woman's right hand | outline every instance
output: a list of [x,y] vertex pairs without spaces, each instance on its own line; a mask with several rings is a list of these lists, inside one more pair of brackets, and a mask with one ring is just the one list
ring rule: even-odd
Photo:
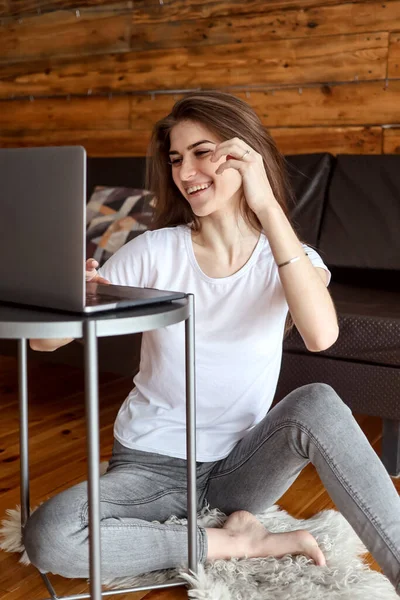
[[95,259],[91,258],[86,260],[85,269],[85,278],[86,282],[89,282],[105,284],[111,284],[108,280],[100,276],[97,271],[99,264]]
[[[65,338],[61,339],[30,339],[29,344],[31,349],[39,351],[52,351],[73,341],[73,338]],[[104,278],[98,275],[97,268],[99,265],[95,259],[90,258],[86,261],[85,268],[85,278],[86,282],[90,282],[106,284],[110,284],[110,282]]]

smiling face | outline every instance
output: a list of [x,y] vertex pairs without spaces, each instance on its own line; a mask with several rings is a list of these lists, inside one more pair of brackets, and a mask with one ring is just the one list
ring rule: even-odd
[[213,133],[200,123],[191,121],[182,121],[173,127],[170,134],[170,158],[173,181],[196,215],[200,217],[208,216],[217,211],[237,210],[242,193],[242,181],[240,173],[234,169],[228,169],[221,175],[215,173],[219,165],[226,161],[226,155],[216,162],[210,162],[216,145],[222,141]]

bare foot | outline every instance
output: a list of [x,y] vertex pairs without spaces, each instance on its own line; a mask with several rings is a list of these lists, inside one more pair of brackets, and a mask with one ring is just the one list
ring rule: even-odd
[[271,533],[250,513],[246,511],[237,511],[229,516],[222,529],[207,529],[208,541],[208,560],[214,560],[218,558],[246,557],[251,558],[272,556],[278,558],[288,554],[296,555],[303,554],[309,557],[319,566],[326,565],[325,558],[314,537],[306,530],[281,533]]

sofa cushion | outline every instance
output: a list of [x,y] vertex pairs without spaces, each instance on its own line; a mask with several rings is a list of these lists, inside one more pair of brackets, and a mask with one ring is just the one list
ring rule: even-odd
[[121,187],[103,187],[97,186],[94,191],[86,207],[87,233],[86,256],[94,258],[102,265],[111,255],[123,245],[147,229],[151,222],[153,214],[153,208],[152,204],[154,195],[146,190]]
[[294,199],[289,201],[289,211],[294,228],[302,241],[316,247],[318,242],[325,202],[327,188],[330,178],[334,160],[333,156],[327,153],[321,154],[294,155],[285,157],[289,178],[294,194]]
[[282,364],[282,368],[275,396],[274,403],[280,400],[293,390],[301,386],[316,382],[326,383],[332,386],[346,404],[356,413],[375,415],[388,419],[400,419],[400,403],[398,399],[398,391],[400,387],[400,369],[391,367],[373,365],[366,363],[338,360],[334,358],[322,357],[318,354],[304,355],[285,353]]
[[400,270],[400,237],[399,233],[400,215],[400,156],[393,155],[375,156],[342,155],[338,157],[329,188],[327,205],[323,218],[319,248],[328,266],[357,267],[376,269],[389,269]]
[[[332,282],[330,289],[338,314],[340,334],[336,343],[325,351],[318,353],[318,356],[328,356],[343,360],[349,360],[395,367],[400,367],[400,307],[399,294],[393,291],[389,291],[358,287]],[[297,331],[293,329],[291,333],[284,341],[284,350],[291,352],[307,353],[304,343]]]

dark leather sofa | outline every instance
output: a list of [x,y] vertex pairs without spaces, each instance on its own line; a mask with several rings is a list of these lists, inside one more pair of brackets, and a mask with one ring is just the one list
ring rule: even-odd
[[296,387],[317,381],[330,384],[354,412],[382,417],[383,421],[382,459],[390,475],[400,475],[400,156],[360,156],[346,155],[334,157],[323,155],[289,157],[297,201],[291,210],[300,236],[316,247],[331,270],[333,279],[329,288],[337,309],[341,333],[336,343],[323,353],[309,353],[295,329],[285,340],[282,368],[275,400],[279,400]]
[[[354,412],[377,416],[383,418],[383,441],[382,460],[391,475],[400,475],[400,166],[400,155],[373,156],[314,154],[287,157],[289,172],[295,192],[295,200],[290,206],[295,228],[302,240],[316,248],[332,271],[330,290],[337,309],[340,325],[340,335],[337,342],[325,352],[309,353],[295,329],[285,340],[281,374],[275,398],[276,403],[294,388],[312,382],[325,382],[331,385]],[[144,187],[145,158],[88,158],[88,198],[95,185],[138,187]],[[140,335],[99,339],[99,368],[127,375],[136,373],[139,362]],[[81,344],[75,342],[52,353],[30,353],[39,359],[83,365],[83,350]],[[0,354],[11,349],[0,340]]]

